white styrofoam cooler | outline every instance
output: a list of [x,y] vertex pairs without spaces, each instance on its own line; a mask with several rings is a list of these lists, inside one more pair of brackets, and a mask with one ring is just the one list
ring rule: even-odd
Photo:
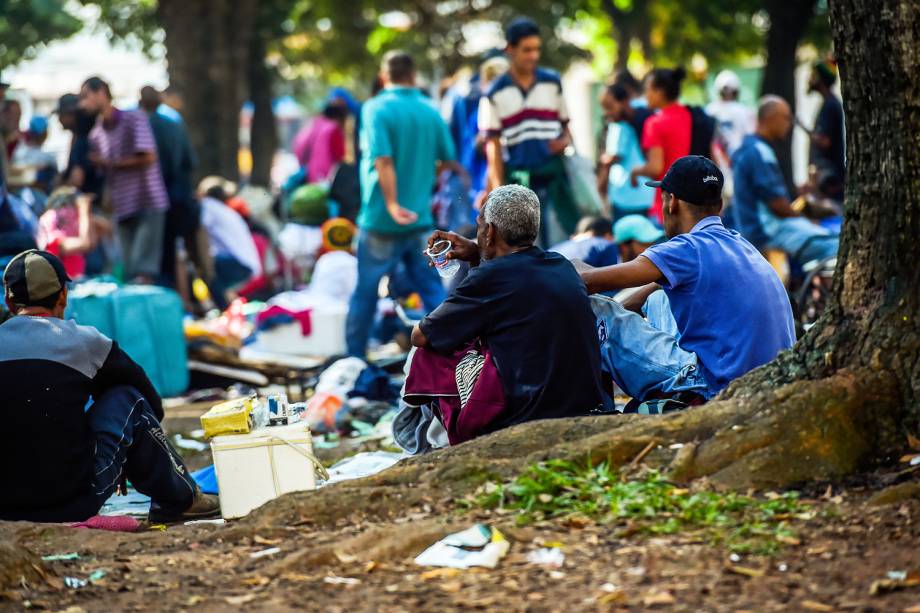
[[306,424],[301,422],[285,426],[264,427],[247,434],[217,436],[212,439],[211,446],[219,490],[221,513],[225,519],[242,517],[263,504],[285,493],[316,489],[316,471],[325,476],[325,470],[313,455],[311,434]]
[[278,325],[270,329],[259,332],[257,338],[258,349],[269,352],[288,355],[317,356],[327,357],[346,353],[346,341],[345,330],[348,307],[344,304],[324,304],[311,308],[311,333],[306,336],[302,335],[300,323],[295,322]]

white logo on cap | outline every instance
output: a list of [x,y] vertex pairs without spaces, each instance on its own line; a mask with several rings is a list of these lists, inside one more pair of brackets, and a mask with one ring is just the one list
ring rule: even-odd
[[707,175],[709,176],[704,177],[703,182],[705,183],[714,182],[718,183],[719,180],[717,176],[711,175]]

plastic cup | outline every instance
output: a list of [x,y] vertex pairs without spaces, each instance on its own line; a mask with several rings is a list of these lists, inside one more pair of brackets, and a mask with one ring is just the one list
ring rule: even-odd
[[435,242],[426,252],[429,257],[442,278],[449,278],[455,275],[459,269],[459,261],[455,259],[448,259],[448,254],[452,251],[453,247],[452,243],[448,240],[441,239]]

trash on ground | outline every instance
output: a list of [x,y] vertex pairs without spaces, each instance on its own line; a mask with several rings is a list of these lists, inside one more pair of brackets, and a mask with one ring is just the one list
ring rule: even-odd
[[194,520],[186,521],[183,525],[222,525],[227,523],[225,519],[221,518],[215,519],[210,519]]
[[887,574],[888,578],[875,581],[870,586],[870,595],[878,595],[913,587],[920,585],[920,569],[910,571],[891,571]]
[[184,438],[181,434],[175,434],[173,441],[176,447],[183,449],[200,452],[206,451],[208,448],[208,444],[197,440]]
[[547,566],[553,568],[561,568],[565,560],[565,555],[559,548],[544,548],[530,551],[527,555],[527,561],[533,564]]
[[251,553],[249,557],[253,559],[256,559],[269,556],[280,553],[281,549],[278,547],[272,547],[263,550]]
[[356,578],[333,576],[328,576],[324,578],[324,583],[336,585],[357,585],[362,582]]
[[72,589],[79,589],[85,587],[88,583],[88,581],[80,578],[67,576],[68,577],[64,577],[64,585]]
[[401,453],[381,451],[359,453],[342,460],[333,465],[329,470],[329,478],[324,485],[342,481],[361,478],[378,473],[394,465],[405,456]]
[[65,561],[76,560],[80,558],[79,554],[75,552],[69,552],[71,553],[58,554],[42,556],[42,561]]
[[415,558],[415,563],[422,566],[437,566],[457,568],[469,568],[475,566],[495,568],[501,558],[505,556],[510,548],[510,544],[499,530],[482,524],[477,524],[466,530],[449,535],[431,546]]

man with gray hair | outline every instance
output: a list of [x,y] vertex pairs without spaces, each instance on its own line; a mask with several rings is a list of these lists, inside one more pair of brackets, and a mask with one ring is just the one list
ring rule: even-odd
[[[460,363],[453,391],[463,397],[462,370],[471,350],[482,352],[486,361],[478,380],[468,384],[474,395],[490,367],[496,371],[504,404],[487,416],[471,414],[468,403],[454,422],[441,399],[441,412],[452,443],[533,419],[566,417],[588,413],[604,404],[600,375],[600,356],[595,320],[585,286],[572,264],[562,256],[535,246],[540,227],[540,203],[535,193],[522,185],[505,185],[492,191],[477,220],[477,236],[475,242],[450,232],[434,232],[428,244],[447,239],[454,246],[448,257],[471,263],[470,273],[450,296],[412,330],[412,344],[420,348],[414,357],[407,384],[407,393],[412,393],[415,380],[433,381],[428,371],[423,378],[418,371],[447,366],[448,382],[454,381],[454,365]],[[454,362],[446,361],[444,356],[454,356]]]

